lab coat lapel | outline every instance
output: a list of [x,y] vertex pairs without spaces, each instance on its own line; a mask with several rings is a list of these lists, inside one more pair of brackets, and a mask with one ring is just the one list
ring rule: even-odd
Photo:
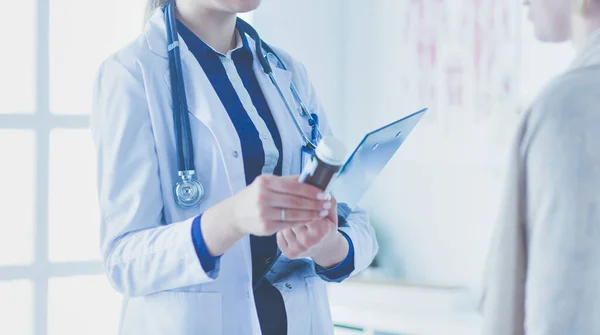
[[[228,117],[227,113],[207,77],[195,58],[188,48],[184,40],[179,35],[179,46],[180,50],[184,85],[189,112],[204,124],[211,132],[219,144],[221,150],[232,147],[239,148],[239,139],[233,125]],[[145,34],[150,50],[156,54],[168,60],[166,33],[166,28],[163,11],[157,10],[145,27]],[[163,75],[163,82],[167,87],[169,92],[171,92],[171,85],[170,72],[168,68]],[[191,134],[195,139],[198,134]]]
[[[232,175],[240,175],[232,172],[244,170],[242,159],[231,160],[225,159],[225,155],[229,154],[229,150],[237,150],[241,152],[241,145],[236,130],[219,98],[201,67],[180,36],[179,41],[184,82],[189,111],[194,117],[205,125],[215,139],[221,153],[221,157],[227,170],[227,184],[232,195],[245,186],[245,180],[237,182],[232,181]],[[151,51],[168,60],[166,37],[166,28],[162,11],[157,11],[146,26],[145,33],[148,44]],[[252,272],[250,241],[248,235],[239,242],[242,246],[247,273],[251,276]],[[163,76],[163,82],[170,93],[171,91],[170,73],[168,67]],[[195,143],[208,134],[192,134]],[[201,157],[196,153],[196,164],[202,164],[206,157]]]
[[[228,148],[236,148],[237,151],[241,152],[241,146],[238,134],[228,114],[221,101],[201,67],[193,55],[188,53],[190,55],[181,60],[184,74],[190,74],[184,77],[186,92],[190,113],[206,125],[211,131],[215,137],[220,147],[222,157],[228,154]],[[232,195],[245,186],[245,179],[238,182],[232,181],[232,175],[240,175],[231,172],[231,168],[237,171],[244,171],[243,160],[240,158],[232,162],[224,158],[227,169],[228,179]],[[250,240],[247,235],[240,242],[242,246],[247,273],[252,274],[252,266]]]
[[[232,134],[237,134],[233,125],[230,120],[224,107],[203,70],[198,62],[187,47],[184,40],[180,37],[179,39],[184,86],[189,112],[209,128],[214,135],[221,135],[216,137],[219,142],[223,140],[232,138]],[[164,82],[171,92],[171,84],[170,71],[167,69],[163,76]]]
[[[291,170],[291,164],[293,153],[289,150],[300,150],[300,146],[294,145],[295,127],[277,90],[269,78],[264,72],[259,62],[255,58],[254,65],[254,70],[257,75],[257,79],[266,99],[280,134],[283,150],[282,171],[283,175],[289,175]],[[274,77],[284,93],[288,102],[295,107],[295,103],[291,95],[290,90],[292,75],[289,71],[278,68],[275,64],[271,63],[273,70]]]
[[[224,107],[204,72],[199,64],[192,54],[187,49],[182,39],[180,39],[183,77],[187,103],[190,116],[197,119],[207,127],[218,144],[223,159],[227,170],[229,185],[232,195],[241,185],[234,184],[231,177],[236,174],[231,169],[244,169],[241,160],[235,161],[224,159],[225,156],[231,148],[239,151],[240,145],[236,131]],[[171,86],[170,72],[168,69],[163,76],[163,81],[171,92]],[[196,142],[205,134],[191,134]],[[197,164],[201,164],[204,158],[197,155],[196,160]]]
[[[189,112],[206,126],[211,132],[219,144],[221,151],[225,148],[240,148],[239,139],[225,109],[204,72],[193,55],[189,50],[184,40],[179,35],[179,46],[180,50],[184,85]],[[150,50],[156,54],[168,60],[166,33],[166,26],[164,20],[164,15],[162,11],[157,10],[145,27],[145,34]],[[168,67],[163,76],[163,81],[171,93],[171,85],[170,72]],[[192,134],[195,139],[199,134]]]
[[182,59],[182,64],[184,75],[184,80],[189,111],[194,116],[206,125],[213,133],[222,148],[240,147],[239,138],[226,110],[203,70],[198,62],[192,54],[188,52],[188,56]]

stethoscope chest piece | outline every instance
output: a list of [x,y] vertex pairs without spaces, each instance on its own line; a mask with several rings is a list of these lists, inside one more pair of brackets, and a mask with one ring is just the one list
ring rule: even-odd
[[175,196],[176,201],[178,205],[184,208],[192,208],[198,206],[202,200],[204,196],[204,189],[202,185],[196,178],[194,175],[194,171],[183,171],[179,173],[181,177],[180,181],[176,183],[174,190]]

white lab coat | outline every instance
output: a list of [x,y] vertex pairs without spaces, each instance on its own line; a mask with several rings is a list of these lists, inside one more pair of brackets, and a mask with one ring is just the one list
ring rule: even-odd
[[[213,280],[204,272],[196,254],[191,237],[191,225],[194,217],[246,187],[242,153],[238,135],[226,111],[196,59],[180,38],[183,73],[189,107],[197,176],[206,189],[206,195],[199,208],[183,209],[176,205],[172,189],[178,179],[165,28],[162,11],[157,11],[139,38],[104,62],[99,71],[95,88],[91,127],[97,151],[99,200],[101,208],[101,246],[108,278],[115,289],[124,295],[123,311],[120,334],[182,334],[261,334],[253,297],[251,254],[249,236],[244,237],[222,256],[218,276]],[[317,276],[312,261],[306,259],[292,260],[282,257],[274,266],[268,278],[282,294],[288,317],[288,335],[332,334],[333,330],[324,278]],[[254,65],[257,76],[280,132],[283,148],[283,175],[300,174],[300,150],[302,141],[278,94],[255,58]],[[347,225],[341,228],[352,239],[355,250],[355,274],[368,266],[377,252],[378,244],[365,212],[356,210],[349,216]],[[282,70],[273,64],[274,74],[282,88],[289,87],[292,79],[311,111],[318,114],[324,131],[329,132],[327,121],[303,66],[281,50],[276,50],[289,70]],[[303,119],[304,132],[309,133],[310,127]],[[285,90],[289,101],[294,101],[289,90]]]

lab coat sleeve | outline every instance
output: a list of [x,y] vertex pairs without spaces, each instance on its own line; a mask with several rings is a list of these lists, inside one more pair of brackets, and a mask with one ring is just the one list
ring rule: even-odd
[[[359,208],[352,208],[346,218],[346,222],[340,225],[339,229],[347,235],[353,243],[354,251],[354,269],[349,277],[359,273],[368,267],[372,262],[378,251],[379,247],[373,227],[371,225],[367,212]],[[306,93],[309,110],[317,113],[323,135],[330,135],[332,131],[323,107],[318,98],[315,89],[308,79],[305,68],[300,64],[300,70],[305,81]]]
[[200,263],[192,239],[192,227],[195,217],[179,222],[163,222],[163,205],[155,143],[142,76],[137,64],[125,65],[112,57],[101,66],[94,89],[93,110],[91,117],[91,129],[97,152],[98,189],[101,217],[101,247],[108,278],[115,289],[127,296],[137,296],[199,284],[210,281],[216,276],[207,276]]
[[[570,98],[561,96],[560,92],[541,105],[537,115],[542,119],[531,130],[529,140],[522,150],[526,159],[526,175],[528,230],[528,255],[525,308],[525,326],[527,335],[598,334],[600,330],[600,153],[598,145],[600,141],[600,114],[596,108],[600,102],[596,93]],[[586,91],[587,87],[578,87],[572,90]]]
[[202,214],[194,220],[192,224],[192,240],[194,244],[197,256],[203,269],[208,275],[210,277],[214,279],[219,272],[219,268],[221,255],[217,256],[212,256],[208,250],[202,232],[201,228],[201,224]]

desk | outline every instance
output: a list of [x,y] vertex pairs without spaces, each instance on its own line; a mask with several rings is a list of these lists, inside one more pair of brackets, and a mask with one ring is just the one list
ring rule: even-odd
[[[481,316],[477,310],[478,297],[474,292],[465,288],[455,287],[444,287],[413,285],[393,280],[376,280],[352,279],[340,284],[330,284],[328,288],[333,320],[336,325],[363,329],[363,334],[376,334],[380,332],[387,334],[417,335],[480,335]],[[345,332],[341,329],[340,334]]]

